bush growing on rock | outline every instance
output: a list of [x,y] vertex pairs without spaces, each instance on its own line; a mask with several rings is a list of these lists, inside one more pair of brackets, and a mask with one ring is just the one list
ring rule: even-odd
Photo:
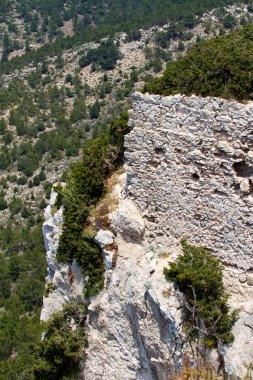
[[109,174],[122,163],[123,141],[123,136],[130,130],[127,124],[128,119],[125,113],[118,119],[112,120],[108,134],[93,140],[88,141],[83,150],[83,158],[73,164],[66,178],[66,186],[63,188],[55,188],[58,194],[55,205],[59,208],[63,203],[64,207],[64,224],[62,233],[60,237],[57,253],[57,261],[68,262],[75,258],[82,269],[84,275],[89,277],[85,292],[87,297],[96,293],[102,289],[104,280],[104,265],[101,250],[91,237],[84,233],[87,221],[91,208],[96,205],[103,193],[106,179]]
[[218,259],[214,258],[208,249],[203,247],[193,246],[187,243],[186,239],[182,239],[181,243],[183,251],[183,254],[179,256],[175,262],[171,263],[169,268],[164,270],[165,277],[169,281],[173,281],[181,292],[185,295],[185,323],[187,334],[190,339],[196,339],[200,336],[203,337],[205,344],[210,347],[215,347],[220,343],[231,343],[234,338],[231,329],[237,318],[237,311],[229,313],[228,296],[223,287],[222,274],[223,268]]

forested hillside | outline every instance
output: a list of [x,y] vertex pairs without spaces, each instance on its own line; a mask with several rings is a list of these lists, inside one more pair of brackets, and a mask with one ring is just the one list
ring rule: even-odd
[[[84,145],[88,149],[91,140],[98,138],[103,147],[114,146],[113,155],[121,153],[114,147],[122,146],[122,137],[126,130],[125,120],[117,118],[131,106],[131,93],[147,84],[169,64],[163,78],[145,88],[155,92],[183,91],[198,92],[185,85],[185,66],[191,58],[187,55],[175,63],[169,63],[184,54],[197,42],[197,47],[191,53],[196,61],[204,62],[204,56],[200,58],[203,45],[207,61],[212,62],[212,58],[224,44],[225,49],[220,62],[231,62],[231,71],[235,64],[229,51],[231,45],[237,55],[244,54],[245,60],[240,59],[241,67],[251,68],[250,47],[251,27],[242,32],[206,43],[198,44],[204,39],[227,33],[252,21],[253,1],[205,0],[122,1],[118,0],[101,1],[61,0],[1,0],[0,5],[0,84],[0,268],[0,380],[35,379],[32,369],[41,335],[39,316],[43,296],[46,267],[41,230],[43,215],[53,183],[65,178],[70,164],[82,155]],[[222,79],[215,88],[215,94],[226,95],[223,84]],[[179,72],[178,83],[170,82],[170,74],[175,71]],[[101,187],[103,190],[105,175],[103,171]],[[247,76],[239,86],[244,86]],[[200,94],[209,94],[204,92],[201,86]],[[204,70],[201,75],[207,80]],[[239,79],[233,76],[233,83]],[[90,204],[95,202],[92,195]],[[73,236],[78,232],[70,231]]]
[[[100,1],[95,4],[92,0],[84,1],[37,1],[11,1],[5,0],[1,6],[2,36],[2,62],[7,61],[9,57],[26,53],[26,57],[14,61],[12,65],[3,65],[0,70],[9,71],[11,67],[19,66],[35,59],[39,62],[44,57],[58,53],[63,49],[73,47],[77,42],[91,41],[119,31],[124,31],[132,33],[136,29],[149,27],[153,25],[162,25],[171,21],[176,22],[181,21],[186,26],[193,27],[198,21],[195,17],[220,6],[227,6],[242,2],[230,0],[202,0],[174,0],[152,1],[148,0],[132,1],[121,1],[113,0],[108,2]],[[40,47],[44,47],[37,53],[31,54],[31,50]],[[52,45],[50,41],[59,41]]]
[[167,95],[180,93],[187,95],[195,94],[202,96],[212,96],[242,100],[253,98],[253,80],[252,76],[253,64],[252,49],[253,51],[253,29],[252,25],[248,25],[238,32],[233,32],[228,35],[220,37],[200,43],[186,54],[185,56],[174,62],[169,63],[162,77],[157,79],[149,85],[145,86],[144,91],[148,91],[152,93]]

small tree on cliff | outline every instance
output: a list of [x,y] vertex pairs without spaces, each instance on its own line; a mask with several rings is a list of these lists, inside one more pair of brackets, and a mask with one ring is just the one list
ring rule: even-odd
[[214,258],[208,249],[201,247],[191,246],[184,238],[181,242],[183,254],[178,257],[176,261],[170,264],[170,268],[164,270],[166,279],[175,283],[180,291],[184,293],[185,297],[185,325],[187,334],[190,339],[196,339],[201,336],[208,347],[217,347],[218,343],[231,343],[234,338],[231,329],[237,318],[237,311],[229,312],[228,295],[223,288],[222,273],[223,268],[218,259]]

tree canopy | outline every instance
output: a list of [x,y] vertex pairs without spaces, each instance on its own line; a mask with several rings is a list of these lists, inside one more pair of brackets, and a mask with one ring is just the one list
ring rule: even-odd
[[202,96],[215,96],[240,100],[253,99],[253,58],[252,54],[253,44],[253,25],[248,25],[239,31],[234,31],[226,35],[202,42],[198,44],[182,57],[179,60],[169,63],[162,76],[144,87],[144,90],[152,93],[166,95],[171,95],[179,93],[187,95],[195,94]]
[[218,343],[230,343],[234,340],[231,331],[232,327],[236,320],[236,310],[229,314],[228,295],[224,289],[222,272],[223,268],[218,259],[213,256],[209,250],[203,247],[195,246],[189,244],[185,238],[181,242],[183,254],[179,256],[175,262],[170,263],[170,266],[164,270],[166,279],[175,283],[178,288],[185,296],[185,324],[188,337],[195,339],[200,336],[202,336],[206,344],[211,347],[217,346]]

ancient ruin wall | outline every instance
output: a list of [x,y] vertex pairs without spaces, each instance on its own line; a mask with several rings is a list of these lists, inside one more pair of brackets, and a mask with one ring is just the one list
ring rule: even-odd
[[225,264],[240,268],[240,282],[248,282],[248,285],[253,285],[253,276],[251,272],[253,268],[253,235],[252,231],[253,219],[253,103],[243,104],[216,98],[187,97],[179,95],[168,97],[145,95],[136,92],[134,96],[133,110],[129,112],[129,122],[134,128],[125,140],[125,156],[128,169],[127,194],[136,202],[144,217],[146,224],[146,235],[150,242],[161,244],[168,249],[174,249],[181,237],[186,236],[191,243],[204,245],[210,248]]

